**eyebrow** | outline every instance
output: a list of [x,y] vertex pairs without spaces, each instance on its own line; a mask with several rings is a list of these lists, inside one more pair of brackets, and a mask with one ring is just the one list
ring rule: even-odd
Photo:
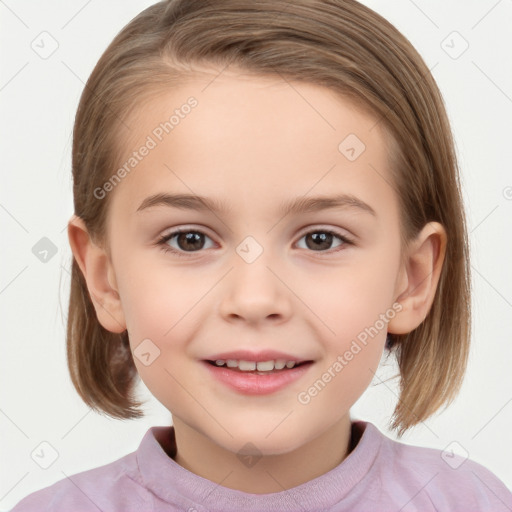
[[[352,208],[361,210],[377,217],[375,210],[369,205],[355,196],[348,194],[341,194],[333,196],[319,196],[307,198],[303,197],[296,198],[290,201],[281,202],[279,213],[282,215],[306,213],[310,213],[327,209],[342,208]],[[226,215],[232,211],[227,205],[215,199],[191,194],[177,194],[157,193],[144,199],[136,211],[138,213],[155,206],[164,206],[187,210],[191,210],[204,211],[208,210]]]

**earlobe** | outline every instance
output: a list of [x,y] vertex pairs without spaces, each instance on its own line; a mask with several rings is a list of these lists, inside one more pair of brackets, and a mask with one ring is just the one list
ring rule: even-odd
[[444,228],[439,222],[431,222],[426,224],[414,241],[409,246],[402,271],[402,279],[396,291],[397,295],[395,302],[401,303],[402,309],[388,324],[388,332],[392,334],[407,334],[420,325],[428,314],[433,303],[443,264],[446,250],[447,236]]
[[107,254],[104,249],[96,245],[92,240],[82,219],[73,215],[68,223],[68,237],[73,255],[83,275],[99,321],[103,327],[111,332],[120,333],[126,331],[126,324],[119,295],[117,291],[117,284],[113,267]]

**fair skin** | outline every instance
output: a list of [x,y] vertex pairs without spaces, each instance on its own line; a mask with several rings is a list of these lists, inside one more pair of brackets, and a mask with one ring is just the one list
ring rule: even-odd
[[[114,333],[128,330],[132,351],[148,337],[161,353],[148,367],[134,357],[139,374],[151,393],[172,413],[178,451],[175,460],[186,469],[223,486],[251,493],[273,493],[294,487],[332,470],[347,457],[350,438],[350,408],[368,387],[379,365],[387,333],[408,333],[423,321],[432,303],[444,256],[446,236],[440,223],[428,223],[401,258],[398,196],[393,189],[384,134],[375,120],[329,90],[308,83],[289,85],[278,76],[270,79],[225,71],[212,82],[217,73],[203,73],[179,87],[154,97],[147,106],[133,113],[127,124],[134,130],[126,144],[126,159],[171,112],[193,95],[199,103],[112,191],[107,230],[111,253],[92,242],[82,221],[73,215],[68,231],[72,251],[84,275],[101,325]],[[246,396],[213,379],[201,362],[211,354],[238,349],[276,349],[313,361],[305,375],[280,391],[264,396]],[[296,398],[324,374],[365,328],[371,326],[395,304],[402,308],[313,399],[304,405]],[[143,199],[155,193],[194,194],[223,201],[230,209],[229,213],[179,209],[161,205],[136,212]],[[279,214],[280,203],[300,197],[329,196],[348,193],[373,208],[374,214],[355,205],[306,213]],[[180,227],[205,233],[192,248],[176,236],[165,245],[182,253],[184,258],[162,250],[156,240]],[[350,132],[357,135],[367,148],[355,161],[349,161],[337,147]],[[249,264],[235,250],[248,235],[255,239],[264,252]],[[236,454],[249,441],[262,456],[251,468],[244,465]],[[312,234],[332,230],[354,242],[348,245],[335,236],[316,250]]]

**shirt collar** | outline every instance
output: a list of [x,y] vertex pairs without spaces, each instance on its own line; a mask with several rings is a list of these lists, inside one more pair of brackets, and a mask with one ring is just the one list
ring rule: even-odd
[[136,453],[140,473],[144,486],[165,502],[186,508],[192,506],[212,512],[224,512],[237,511],[252,512],[264,510],[284,512],[302,510],[315,510],[331,507],[345,497],[365,476],[374,462],[381,446],[383,436],[375,426],[367,421],[352,421],[352,437],[357,443],[347,457],[336,467],[321,476],[290,489],[270,494],[252,494],[228,488],[194,474],[176,463],[172,457],[177,453],[173,426],[159,426],[151,427],[144,436]]

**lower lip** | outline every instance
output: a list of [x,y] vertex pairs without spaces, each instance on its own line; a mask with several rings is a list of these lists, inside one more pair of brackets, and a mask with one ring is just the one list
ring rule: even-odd
[[277,391],[296,381],[306,373],[312,365],[312,362],[306,363],[294,368],[283,370],[265,375],[258,374],[229,369],[225,366],[215,366],[205,361],[204,363],[215,378],[222,382],[229,387],[240,393],[250,395],[263,395],[272,393]]

